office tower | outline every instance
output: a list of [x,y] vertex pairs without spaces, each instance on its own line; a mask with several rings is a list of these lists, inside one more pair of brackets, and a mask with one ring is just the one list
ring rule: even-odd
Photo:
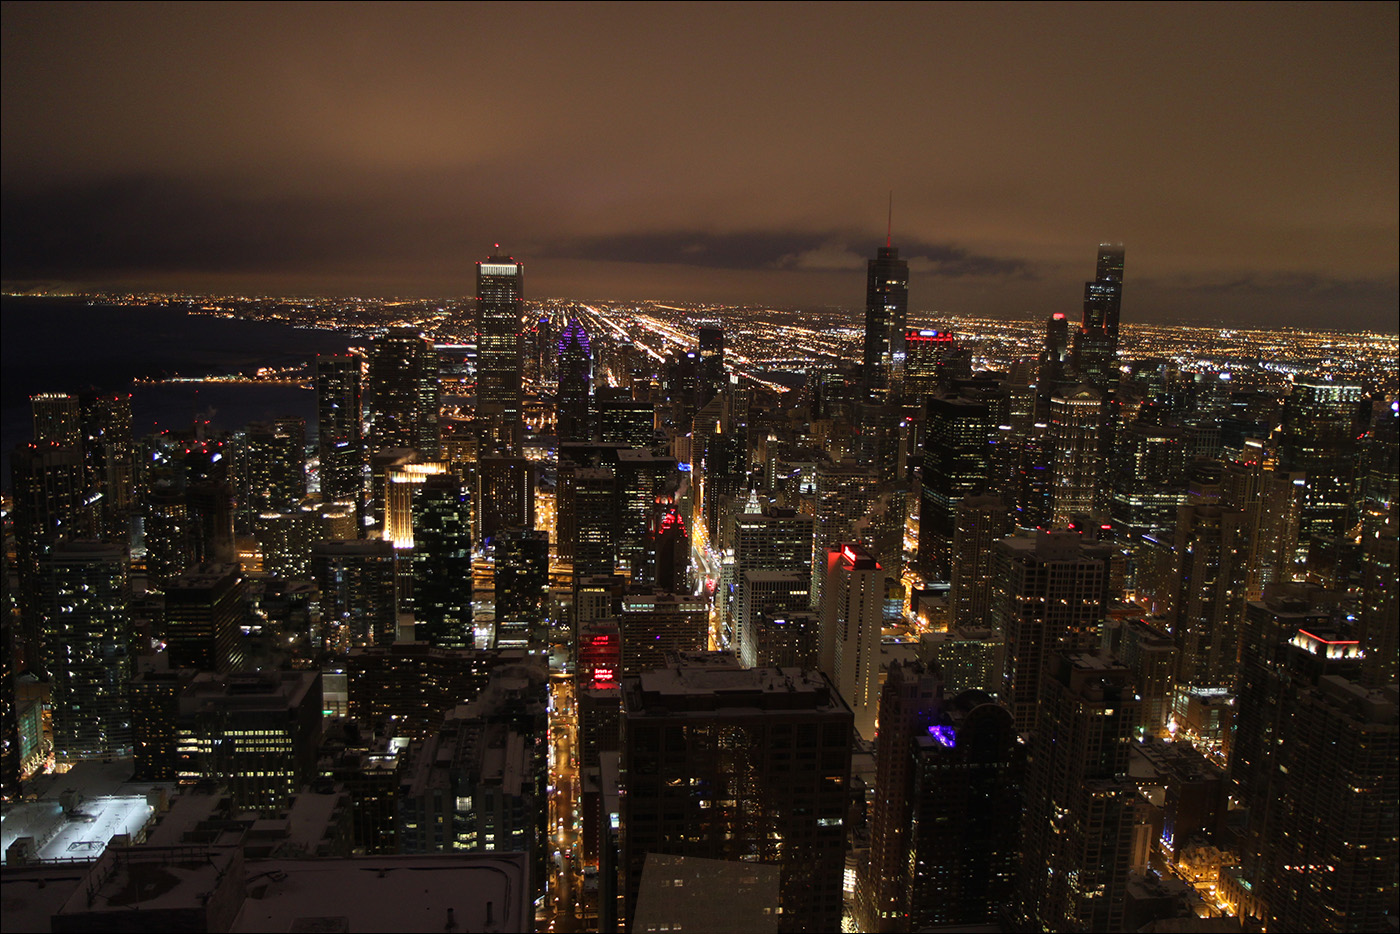
[[887,573],[861,543],[843,542],[828,552],[821,610],[819,666],[853,710],[855,727],[863,738],[874,739],[878,702],[881,632]]
[[967,496],[958,503],[954,515],[954,526],[951,545],[950,603],[951,625],[959,627],[974,628],[987,626],[990,614],[993,577],[993,549],[996,542],[1010,533],[1012,525],[1011,512],[1002,498],[994,496]]
[[179,732],[179,698],[198,672],[192,669],[176,669],[138,665],[138,669],[126,687],[131,716],[135,765],[135,781],[177,781],[180,769]]
[[446,712],[477,697],[487,684],[492,670],[499,666],[524,663],[528,656],[524,650],[441,649],[421,642],[401,642],[389,645],[352,648],[345,658],[349,718],[393,731],[391,735],[411,738],[427,736],[441,725]]
[[368,502],[364,517],[366,533],[371,538],[382,538],[386,528],[389,493],[389,476],[392,470],[420,462],[419,453],[413,449],[403,448],[393,448],[371,452],[368,460],[369,473]]
[[1118,434],[1111,464],[1111,498],[1109,514],[1115,540],[1126,554],[1125,585],[1129,593],[1136,590],[1140,555],[1146,538],[1164,542],[1171,539],[1178,508],[1185,503],[1186,456],[1180,428],[1158,424],[1163,420],[1157,406],[1144,405],[1135,420]]
[[432,342],[413,328],[400,327],[391,329],[371,341],[368,369],[368,390],[371,421],[368,447],[371,452],[397,448],[409,448],[428,458],[436,457],[440,449],[439,422],[439,387],[438,358]]
[[136,508],[135,469],[135,448],[133,440],[130,393],[83,397],[81,404],[83,447],[98,512],[98,525],[102,538],[126,543],[131,537],[133,512]]
[[984,490],[988,481],[991,425],[988,407],[980,400],[946,395],[929,398],[927,406],[919,526],[919,562],[941,581],[950,580],[956,509],[962,498]]
[[317,429],[321,497],[327,501],[358,501],[362,494],[365,457],[362,421],[362,359],[354,354],[322,354],[317,357],[316,385],[318,418]]
[[415,503],[417,496],[429,479],[448,474],[445,464],[428,462],[387,465],[384,472],[384,518],[382,534],[384,539],[393,543],[397,549],[412,549],[415,541],[414,522],[416,516]]
[[532,647],[541,647],[547,640],[547,635],[543,630],[549,585],[549,537],[543,530],[523,529],[503,529],[497,535],[493,544],[495,604],[495,615],[498,639],[503,628],[523,631]]
[[870,848],[867,862],[858,866],[856,889],[856,917],[861,930],[872,932],[908,930],[908,888],[906,874],[909,861],[909,828],[916,805],[912,797],[914,742],[942,715],[944,686],[938,672],[918,662],[904,663],[897,661],[892,662],[880,693],[879,708],[880,736],[875,748],[876,768],[874,797],[870,807]]
[[1074,335],[1073,361],[1080,378],[1107,391],[1117,385],[1116,361],[1119,338],[1119,322],[1123,282],[1124,252],[1121,244],[1099,244],[1095,281],[1086,283],[1082,324]]
[[1067,319],[1065,313],[1055,312],[1047,319],[1044,345],[1038,361],[1037,382],[1038,393],[1048,407],[1048,400],[1066,378],[1066,369],[1069,362],[1069,332]]
[[593,363],[588,333],[577,319],[570,318],[568,325],[563,331],[558,341],[558,386],[556,398],[556,433],[560,441],[591,441],[593,433],[590,412],[590,387],[592,383]]
[[652,444],[655,429],[656,411],[654,402],[633,398],[630,391],[599,386],[593,395],[601,442],[625,444],[635,447],[646,447]]
[[149,588],[160,590],[193,563],[192,531],[183,492],[172,483],[163,481],[148,488],[143,498],[142,535]]
[[477,380],[479,409],[509,425],[518,424],[521,415],[522,373],[521,325],[523,313],[523,265],[506,255],[494,255],[477,264]]
[[1082,384],[1056,393],[1050,399],[1049,441],[1051,453],[1052,507],[1054,524],[1063,527],[1076,515],[1101,516],[1106,511],[1105,442],[1108,435],[1107,408],[1103,394],[1092,386]]
[[89,540],[59,543],[38,559],[39,597],[38,615],[43,634],[46,669],[52,674],[53,750],[59,762],[130,755],[132,742],[130,716],[125,686],[131,675],[130,585],[128,581],[126,552],[123,547]]
[[891,370],[902,370],[905,353],[905,339],[908,305],[908,262],[899,259],[898,248],[892,247],[887,239],[886,246],[879,248],[876,257],[868,262],[865,327],[863,354],[863,379],[866,390],[885,390],[889,388]]
[[1176,684],[1180,687],[1233,689],[1246,596],[1246,566],[1249,548],[1244,511],[1206,504],[1179,507],[1175,539],[1175,568],[1171,628],[1178,644]]
[[920,636],[917,656],[920,661],[936,667],[941,674],[947,693],[951,696],[970,690],[981,691],[995,698],[1001,690],[1004,670],[1005,649],[1002,633],[989,628],[951,626],[947,632],[930,632]]
[[1013,898],[1019,856],[1024,756],[1009,711],[982,691],[964,691],[944,703],[941,718],[914,736],[910,788],[911,811],[907,833],[909,856],[902,867],[908,930],[921,931],[948,924],[977,925],[994,923]]
[[827,556],[834,546],[843,541],[859,538],[854,524],[866,515],[876,497],[878,474],[876,470],[849,463],[822,463],[817,466],[812,551],[813,596],[812,603],[813,609],[820,609],[827,568]]
[[414,640],[445,648],[465,648],[474,645],[472,618],[473,579],[469,500],[460,478],[454,474],[443,473],[426,477],[413,496],[412,559],[414,628]]
[[656,558],[649,545],[654,545],[664,517],[671,509],[670,503],[681,480],[675,458],[655,455],[649,450],[622,449],[617,451],[617,461],[614,468],[617,494],[615,543],[617,564],[636,584],[655,584]]
[[615,472],[605,468],[581,468],[574,472],[574,527],[573,564],[575,578],[613,573],[616,563],[617,501]]
[[1016,525],[1023,529],[1047,529],[1053,526],[1053,458],[1047,423],[1037,422],[1020,446],[1015,486]]
[[667,652],[693,652],[707,650],[709,642],[709,604],[707,598],[653,591],[628,593],[622,596],[619,618],[622,646],[623,675],[630,676],[665,666]]
[[1040,711],[1027,769],[1022,829],[1022,854],[1017,889],[1018,926],[1050,931],[1122,931],[1138,793],[1126,777],[1131,739],[1140,716],[1130,671],[1110,656],[1064,653],[1050,657],[1041,689]]
[[804,569],[800,570],[745,570],[738,584],[738,603],[745,615],[738,628],[743,635],[737,655],[744,667],[809,667],[815,664],[818,639],[818,626],[807,627],[812,618],[807,611],[811,586]]
[[716,396],[727,383],[725,364],[725,338],[722,322],[708,322],[700,324],[698,331],[698,343],[699,357],[698,378],[699,390],[698,405],[703,406]]
[[182,761],[180,778],[185,781],[213,780],[227,787],[237,810],[255,810],[268,817],[287,806],[291,798],[314,779],[322,731],[322,676],[319,670],[217,675],[203,672],[190,681],[179,697],[178,742]]
[[905,398],[916,404],[922,404],[923,399],[945,389],[950,381],[952,359],[959,349],[952,334],[932,329],[910,330],[905,331],[905,357],[903,390]]
[[767,863],[780,867],[778,931],[830,932],[840,928],[852,740],[852,714],[823,676],[791,669],[720,670],[682,665],[624,679],[622,765],[625,787],[619,819],[627,917],[634,916],[644,863],[648,853]]
[[748,599],[748,592],[744,588],[745,575],[751,571],[798,571],[810,594],[810,571],[807,566],[812,548],[814,517],[793,511],[771,507],[761,512],[746,511],[735,516],[734,545],[734,574],[737,587],[734,617],[734,644],[737,656],[748,666],[758,666],[752,626],[759,610]]
[[648,556],[652,562],[651,574],[639,578],[634,575],[633,582],[656,587],[664,591],[681,593],[690,591],[690,564],[691,550],[690,537],[681,514],[673,507],[669,507],[659,520],[654,532],[648,534]]
[[305,452],[305,421],[299,418],[285,417],[270,423],[252,423],[247,426],[243,456],[244,476],[244,511],[250,515],[295,508],[306,495]]
[[1395,584],[1400,567],[1400,542],[1396,539],[1400,528],[1400,504],[1391,502],[1386,522],[1373,532],[1363,536],[1361,563],[1362,603],[1358,621],[1358,639],[1365,657],[1362,680],[1369,687],[1377,688],[1397,682],[1397,656],[1400,652],[1400,601]]
[[1109,608],[1111,545],[1086,543],[1077,533],[1037,533],[1034,538],[1006,538],[997,544],[992,605],[992,627],[1004,634],[1006,642],[1005,672],[999,697],[1012,711],[1019,732],[1035,729],[1043,665],[1058,652],[1087,652],[1099,644],[1102,624]]
[[237,564],[200,564],[190,568],[172,580],[165,590],[165,625],[163,634],[172,667],[216,672],[225,674],[240,669],[242,662],[242,652],[239,644],[241,629],[247,609],[245,605],[246,583]]
[[483,542],[490,540],[499,530],[507,528],[535,528],[535,471],[532,462],[518,456],[482,457],[478,462],[475,508],[477,540]]
[[379,540],[322,541],[312,547],[311,571],[320,593],[324,645],[328,649],[343,651],[353,646],[393,644],[397,635],[398,613],[394,547],[391,542]]
[[1285,403],[1278,445],[1279,469],[1289,472],[1300,472],[1306,474],[1298,544],[1301,555],[1305,554],[1309,579],[1325,585],[1347,581],[1351,568],[1339,566],[1339,542],[1351,529],[1360,516],[1356,485],[1359,448],[1357,437],[1364,432],[1360,421],[1362,396],[1359,384],[1325,376],[1297,375]]

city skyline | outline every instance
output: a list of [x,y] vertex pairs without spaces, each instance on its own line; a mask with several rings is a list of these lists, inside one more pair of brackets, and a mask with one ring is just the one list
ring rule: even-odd
[[911,265],[910,313],[1026,318],[1077,312],[1084,243],[1121,242],[1133,253],[1134,275],[1126,296],[1130,321],[1309,326],[1393,331],[1397,295],[1395,8],[1391,5],[1113,10],[1055,6],[902,10],[898,31],[849,5],[792,18],[790,8],[549,6],[512,10],[344,7],[335,16],[294,8],[5,7],[4,268],[5,285],[291,294],[471,295],[470,266],[497,242],[532,265],[532,296],[862,307],[858,273],[886,232],[886,205],[893,192],[893,243]]

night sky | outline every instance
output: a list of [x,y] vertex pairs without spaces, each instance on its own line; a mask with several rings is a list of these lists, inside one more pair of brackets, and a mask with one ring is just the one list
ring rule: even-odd
[[893,190],[894,242],[911,261],[913,312],[1027,317],[1077,309],[1101,239],[1127,244],[1124,321],[1396,328],[1397,286],[1397,4],[1287,5],[645,5],[5,4],[3,10],[3,276],[7,285],[221,289],[277,293],[463,295],[473,291],[473,264],[497,241],[526,263],[528,296],[862,306],[865,260],[885,238],[887,199]]

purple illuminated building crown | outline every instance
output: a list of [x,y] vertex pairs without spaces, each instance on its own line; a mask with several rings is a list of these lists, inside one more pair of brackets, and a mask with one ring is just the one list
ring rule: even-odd
[[590,339],[585,329],[577,319],[571,318],[568,325],[561,334],[558,345],[558,351],[561,356],[571,343],[577,342],[585,355],[590,354]]

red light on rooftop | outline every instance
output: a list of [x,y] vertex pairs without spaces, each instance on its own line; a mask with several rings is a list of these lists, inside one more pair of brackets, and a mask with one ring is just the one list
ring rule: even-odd
[[1057,312],[1052,315],[1053,320],[1065,320],[1066,316],[1064,313],[1059,313]]
[[1304,629],[1299,629],[1299,633],[1325,645],[1355,645],[1359,644],[1359,640],[1332,640],[1324,639]]

